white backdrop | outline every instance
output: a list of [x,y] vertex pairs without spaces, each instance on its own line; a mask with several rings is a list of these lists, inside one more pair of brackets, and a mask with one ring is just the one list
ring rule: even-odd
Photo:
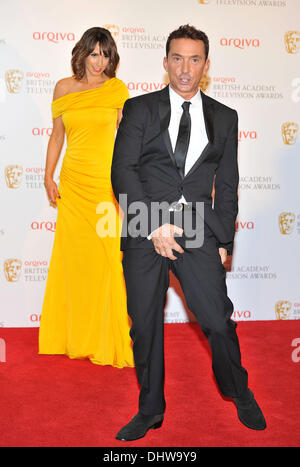
[[[239,164],[240,170],[239,209],[234,255],[227,275],[228,293],[234,303],[234,320],[249,320],[300,319],[299,269],[300,211],[299,179],[300,175],[299,133],[300,117],[300,2],[296,0],[140,0],[90,0],[86,2],[71,0],[45,2],[34,0],[0,0],[0,246],[0,292],[1,296],[0,327],[38,327],[55,229],[56,210],[50,207],[43,186],[43,177],[47,144],[52,125],[51,104],[53,89],[57,80],[70,75],[71,50],[85,30],[93,26],[107,26],[115,36],[121,60],[117,76],[127,84],[131,97],[165,87],[165,75],[162,65],[167,35],[181,24],[190,23],[209,35],[211,68],[200,86],[210,96],[237,110],[239,114]],[[177,282],[173,277],[168,295],[165,318],[166,322],[183,322],[194,318],[188,314]],[[55,175],[58,181],[63,152]]]

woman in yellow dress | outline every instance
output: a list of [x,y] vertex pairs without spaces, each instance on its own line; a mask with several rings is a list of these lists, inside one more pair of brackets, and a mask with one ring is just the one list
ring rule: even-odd
[[[118,206],[111,187],[110,177],[112,156],[116,129],[121,118],[123,105],[129,96],[126,85],[114,76],[119,60],[116,45],[109,31],[103,28],[96,27],[87,30],[72,51],[72,67],[74,75],[59,81],[56,85],[52,104],[53,128],[48,147],[44,183],[50,203],[58,208],[56,230],[42,310],[39,337],[39,354],[64,354],[72,358],[87,358],[95,364],[119,367],[134,366],[131,340],[129,335],[130,327],[126,303],[126,292],[122,269],[120,246]],[[101,202],[113,208],[113,219],[116,224],[116,236],[103,236],[97,227],[104,214]],[[65,133],[67,138],[67,147],[60,174],[59,189],[52,178],[62,149]]]

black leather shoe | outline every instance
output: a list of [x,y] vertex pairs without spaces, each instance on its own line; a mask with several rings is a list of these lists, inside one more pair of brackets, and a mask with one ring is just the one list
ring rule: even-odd
[[254,430],[264,430],[266,427],[266,422],[262,412],[256,401],[252,392],[249,388],[246,394],[242,397],[236,398],[232,398],[237,408],[238,416],[240,421],[247,427]]
[[149,429],[153,429],[160,428],[162,424],[164,418],[164,414],[156,415],[145,415],[139,412],[138,414],[134,416],[130,422],[126,425],[117,433],[116,438],[117,440],[126,441],[132,441],[144,437]]

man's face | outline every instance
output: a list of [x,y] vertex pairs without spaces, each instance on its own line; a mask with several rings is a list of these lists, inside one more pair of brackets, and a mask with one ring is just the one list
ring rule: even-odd
[[164,67],[169,76],[170,84],[175,91],[186,100],[190,99],[198,92],[200,80],[203,74],[207,72],[209,67],[209,60],[205,58],[205,49],[204,42],[200,40],[195,40],[187,38],[180,38],[171,40],[168,56],[164,58]]

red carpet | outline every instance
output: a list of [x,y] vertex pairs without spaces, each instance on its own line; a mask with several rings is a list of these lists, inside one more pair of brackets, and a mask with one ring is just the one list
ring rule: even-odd
[[166,389],[167,409],[164,423],[161,429],[149,431],[145,438],[131,443],[123,443],[115,440],[115,434],[133,416],[137,409],[138,388],[134,369],[117,369],[97,366],[85,360],[71,360],[64,356],[38,356],[37,351],[38,328],[0,329],[0,338],[4,339],[6,346],[6,362],[0,362],[0,447],[54,446],[77,447],[91,446],[120,447],[140,446],[155,447],[230,447],[278,446],[295,447],[300,445],[300,363],[292,355],[300,357],[300,353],[292,345],[293,340],[300,337],[300,325],[300,321],[240,322],[237,329],[240,340],[243,362],[249,373],[249,385],[254,392],[267,420],[267,429],[262,432],[252,431],[243,426],[237,418],[235,407],[231,401],[223,400],[218,391],[211,371],[210,352],[205,339],[196,324],[165,324],[166,370]]

